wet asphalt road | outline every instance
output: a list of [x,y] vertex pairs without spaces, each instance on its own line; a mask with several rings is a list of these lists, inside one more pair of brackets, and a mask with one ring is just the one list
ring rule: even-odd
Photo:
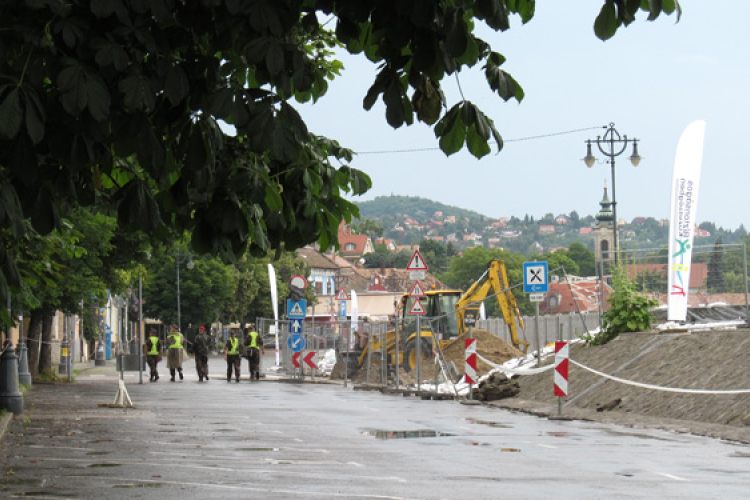
[[87,371],[74,384],[38,385],[26,396],[24,414],[14,420],[0,445],[0,498],[111,499],[157,498],[161,500],[204,498],[238,499],[257,498],[292,499],[320,498],[451,499],[748,498],[750,489],[750,447],[701,437],[602,425],[588,422],[548,420],[481,406],[466,406],[453,401],[429,401],[344,388],[340,385],[302,384],[277,381],[226,383],[223,359],[211,360],[212,381],[199,383],[189,362],[184,382],[169,383],[164,376],[157,384],[138,384],[137,374],[126,373],[127,387],[136,409],[100,408],[98,403],[111,403],[117,390],[117,376],[111,366]]

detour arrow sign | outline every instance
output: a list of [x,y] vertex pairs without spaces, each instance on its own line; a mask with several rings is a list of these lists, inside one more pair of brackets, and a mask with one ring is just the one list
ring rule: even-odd
[[310,351],[304,358],[304,362],[311,368],[317,368],[317,366],[314,362],[312,358],[314,357],[316,353],[315,351]]
[[292,360],[294,367],[299,368],[300,366],[299,362],[300,352],[295,352],[292,357]]

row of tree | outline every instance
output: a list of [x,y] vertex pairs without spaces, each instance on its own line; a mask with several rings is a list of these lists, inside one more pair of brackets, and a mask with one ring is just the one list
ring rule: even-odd
[[273,309],[269,292],[268,263],[272,262],[276,271],[280,298],[287,295],[290,276],[308,273],[303,261],[292,251],[255,257],[246,252],[235,262],[227,263],[218,257],[191,251],[184,240],[154,241],[141,231],[121,231],[115,217],[92,209],[79,207],[71,211],[60,228],[43,237],[28,227],[26,238],[15,241],[10,249],[23,276],[23,286],[11,299],[13,315],[23,315],[28,329],[27,340],[30,370],[35,375],[52,370],[52,350],[53,318],[56,311],[80,316],[86,341],[92,343],[105,333],[96,311],[106,306],[111,295],[119,295],[130,298],[138,289],[139,280],[143,285],[143,312],[145,317],[158,319],[166,324],[177,323],[177,271],[181,265],[179,292],[181,304],[181,324],[189,328],[216,322],[251,322],[258,316],[272,315]]

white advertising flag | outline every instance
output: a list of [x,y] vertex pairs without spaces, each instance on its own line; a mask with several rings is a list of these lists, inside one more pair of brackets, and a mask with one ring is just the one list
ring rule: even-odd
[[274,334],[275,340],[275,346],[276,366],[280,366],[279,334],[278,336],[279,328],[278,319],[278,297],[276,275],[273,265],[269,262],[268,267],[269,280],[271,292],[271,298],[275,322]]
[[697,120],[688,125],[682,134],[677,147],[671,193],[671,211],[669,235],[668,278],[668,321],[686,321],[691,267],[692,246],[696,219],[698,195],[706,122],[702,120]]

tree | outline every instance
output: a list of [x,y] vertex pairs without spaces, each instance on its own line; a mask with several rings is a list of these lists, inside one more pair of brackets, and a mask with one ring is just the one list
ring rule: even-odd
[[566,252],[568,257],[578,265],[579,271],[582,276],[592,276],[596,275],[595,264],[595,257],[593,252],[591,251],[580,242],[572,242]]
[[384,232],[384,228],[375,221],[371,219],[366,219],[357,224],[354,227],[359,234],[363,234],[369,236],[373,241],[377,237],[382,237]]
[[449,261],[446,248],[442,243],[434,240],[422,240],[419,244],[419,252],[433,274],[438,274],[447,270]]
[[143,283],[144,315],[161,320],[165,324],[178,324],[177,291],[177,266],[181,266],[179,287],[180,299],[180,324],[186,332],[191,326],[210,324],[219,319],[222,308],[231,298],[237,287],[237,282],[229,267],[216,258],[207,256],[191,256],[192,266],[187,266],[183,251],[176,257],[166,252],[157,258],[153,258],[149,263],[149,272]]
[[[359,216],[357,208],[343,194],[362,195],[370,186],[370,177],[348,165],[353,154],[332,140],[311,133],[290,102],[316,100],[327,92],[327,81],[340,73],[341,64],[331,58],[331,48],[340,43],[351,53],[362,53],[381,68],[363,102],[369,110],[382,95],[388,123],[396,129],[417,119],[434,127],[441,149],[449,155],[465,146],[477,158],[490,153],[490,140],[502,149],[502,139],[490,118],[468,100],[461,100],[444,113],[440,81],[464,68],[482,64],[489,87],[503,99],[523,100],[523,89],[501,66],[506,59],[473,32],[480,21],[501,32],[510,28],[510,15],[518,15],[524,24],[534,17],[534,0],[492,0],[457,2],[405,2],[398,0],[363,0],[356,2],[332,2],[328,0],[226,1],[135,0],[87,1],[26,0],[4,3],[0,42],[0,205],[0,249],[23,234],[25,217],[44,235],[59,225],[69,206],[108,203],[118,214],[121,230],[135,226],[161,239],[171,231],[190,233],[194,250],[233,259],[249,247],[256,256],[280,247],[293,248],[315,241],[324,249],[335,243],[339,221]],[[605,40],[635,20],[642,0],[606,0],[593,26],[596,35]],[[20,275],[7,255],[0,255],[4,279],[0,280],[0,303],[10,287],[20,288]],[[680,10],[676,0],[642,3],[651,19]],[[336,18],[335,33],[326,29],[317,15]],[[219,128],[220,119],[236,128],[236,138]]]

